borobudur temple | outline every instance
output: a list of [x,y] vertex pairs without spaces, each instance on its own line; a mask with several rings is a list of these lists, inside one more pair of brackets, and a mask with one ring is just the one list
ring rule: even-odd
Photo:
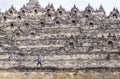
[[85,10],[83,11],[79,10],[74,4],[73,8],[69,11],[67,11],[61,6],[56,10],[53,5],[54,4],[48,4],[45,8],[41,7],[40,3],[36,0],[29,0],[29,2],[23,6],[20,10],[16,10],[12,5],[7,11],[3,12],[0,12],[0,68],[5,69],[17,67],[36,67],[36,62],[34,62],[36,55],[40,54],[41,55],[42,63],[44,67],[70,68],[78,69],[83,68],[119,68],[120,66],[120,16],[119,9],[115,8],[111,11],[109,15],[106,15],[106,14],[102,5],[97,9],[96,10],[90,5],[86,6]]

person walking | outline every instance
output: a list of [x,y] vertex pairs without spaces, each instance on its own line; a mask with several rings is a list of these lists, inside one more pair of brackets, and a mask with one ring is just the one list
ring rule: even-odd
[[39,64],[42,68],[42,65],[40,55],[38,55],[36,56],[37,64],[37,68],[38,66]]

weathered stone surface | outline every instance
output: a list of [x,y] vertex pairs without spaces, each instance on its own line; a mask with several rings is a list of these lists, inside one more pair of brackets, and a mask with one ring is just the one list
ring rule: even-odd
[[[97,68],[95,67],[102,67],[115,68],[120,67],[120,63],[118,63],[119,61],[118,59],[114,60],[113,59],[108,61],[107,59],[106,61],[106,56],[102,56],[101,54],[101,58],[99,55],[87,54],[78,54],[74,55],[53,55],[52,57],[47,55],[48,56],[41,56],[41,60],[43,67],[48,67],[50,66],[60,68],[75,68],[75,69],[91,67],[91,68],[93,67]],[[14,55],[8,60],[7,56],[3,55],[1,55],[2,57],[1,62],[0,60],[1,65],[0,63],[0,68],[6,69],[14,67],[38,67],[36,66],[37,64],[36,59],[35,57],[37,56],[29,56],[31,55],[27,56],[29,55],[25,56],[19,56],[15,55],[17,56]],[[63,64],[65,65],[62,65]]]
[[0,72],[0,79],[120,79],[120,72],[81,72],[83,71],[75,72],[60,72],[62,71],[54,72],[41,72],[37,71],[39,72]]

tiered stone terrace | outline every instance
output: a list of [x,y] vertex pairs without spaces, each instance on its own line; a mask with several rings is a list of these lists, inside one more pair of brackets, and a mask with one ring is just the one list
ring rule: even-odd
[[[99,9],[95,10],[88,4],[84,11],[81,11],[74,5],[71,11],[67,11],[61,6],[56,11],[52,4],[47,4],[46,8],[42,8],[37,0],[31,0],[18,11],[12,6],[5,12],[0,12],[0,63],[0,68],[3,69],[11,68],[16,67],[36,67],[35,56],[40,53],[42,59],[42,63],[44,67],[50,66],[54,67],[63,68],[95,68],[99,67],[118,68],[120,67],[120,16],[119,12],[115,7],[108,17],[106,14],[102,6],[102,4]],[[11,57],[9,61],[8,58],[10,55],[11,55]]]

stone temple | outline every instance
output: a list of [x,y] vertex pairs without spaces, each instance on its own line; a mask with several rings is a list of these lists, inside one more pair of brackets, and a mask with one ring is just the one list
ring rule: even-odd
[[51,67],[66,68],[103,68],[120,68],[120,16],[119,12],[117,8],[115,8],[110,12],[109,16],[106,15],[104,9],[101,4],[100,8],[96,10],[95,10],[88,4],[84,11],[80,11],[74,4],[73,8],[69,11],[66,11],[61,5],[56,11],[55,9],[53,5],[54,4],[49,4],[44,8],[39,4],[38,0],[29,0],[29,2],[25,5],[18,11],[12,5],[7,11],[3,12],[0,12],[0,68],[7,69],[7,68],[20,67],[24,66],[25,67],[36,67],[35,57],[39,54],[41,55],[42,63],[44,67],[53,66]]

